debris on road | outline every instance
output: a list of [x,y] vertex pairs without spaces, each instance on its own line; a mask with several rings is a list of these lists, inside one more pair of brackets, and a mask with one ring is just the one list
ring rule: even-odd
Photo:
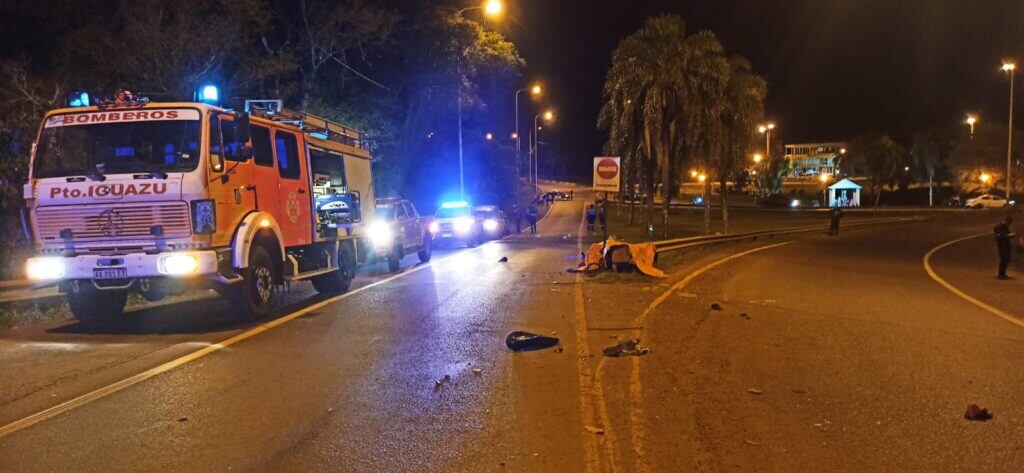
[[446,374],[440,379],[435,381],[435,385],[434,390],[436,393],[442,386],[442,385],[450,380],[450,376]]
[[639,339],[631,339],[633,340],[623,341],[610,347],[605,348],[603,351],[604,356],[613,357],[617,357],[623,355],[639,356],[649,354],[649,349],[645,347],[639,347],[638,345],[640,341]]
[[188,417],[182,417],[177,420],[179,422],[187,422],[189,420]]
[[965,419],[975,421],[986,421],[992,419],[993,415],[989,412],[987,408],[980,407],[976,404],[971,404],[967,406],[964,416]]
[[710,309],[716,311],[721,311],[723,310],[721,305],[717,303],[713,303],[710,305]]
[[476,375],[480,375],[482,374],[482,370],[479,368],[475,368],[474,367],[473,372]]
[[558,347],[553,351],[556,353],[562,353],[564,350],[564,348],[562,347]]
[[584,428],[589,432],[595,434],[600,435],[604,434],[604,429],[597,427],[588,425]]
[[559,343],[559,339],[555,337],[549,337],[533,333],[521,331],[513,331],[506,336],[505,343],[508,348],[514,351],[534,350],[546,348],[554,346]]
[[747,313],[740,313],[739,316],[740,317],[744,319],[745,319],[749,320],[750,318]]
[[593,243],[583,255],[582,263],[579,267],[567,270],[570,272],[594,272],[602,270],[613,270],[617,272],[631,272],[638,271],[646,275],[659,278],[668,277],[665,273],[654,267],[655,257],[655,250],[653,245],[649,243],[643,244],[628,244],[609,238],[605,243]]
[[747,391],[748,393],[756,395],[763,395],[764,393],[764,391],[754,388],[748,388]]
[[747,445],[754,446],[759,446],[763,445],[762,443],[757,441],[751,440],[745,440],[745,442]]
[[507,263],[508,261],[508,257],[506,256],[504,256],[497,261],[500,263]]

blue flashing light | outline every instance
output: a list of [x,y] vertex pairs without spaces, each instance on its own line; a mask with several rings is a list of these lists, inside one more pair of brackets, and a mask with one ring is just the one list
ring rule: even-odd
[[69,107],[86,107],[90,106],[90,95],[86,92],[77,92],[72,95],[69,102]]
[[465,201],[455,201],[451,202],[445,202],[441,204],[442,208],[461,208],[468,207],[469,203]]
[[208,84],[200,87],[198,93],[198,101],[206,103],[215,104],[219,102],[219,89],[214,85]]

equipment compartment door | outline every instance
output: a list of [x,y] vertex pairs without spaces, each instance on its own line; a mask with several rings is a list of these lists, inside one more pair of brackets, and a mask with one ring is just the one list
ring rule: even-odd
[[253,186],[252,190],[256,196],[256,205],[258,210],[270,213],[281,225],[285,224],[280,211],[278,181],[278,174],[276,169],[273,146],[272,133],[269,128],[253,124],[251,128],[253,151],[253,165],[252,176]]
[[299,148],[299,139],[296,134],[282,130],[274,130],[274,146],[279,178],[278,190],[280,206],[278,221],[281,226],[285,247],[306,245],[312,242],[312,228],[311,199],[306,157],[303,151],[305,146]]

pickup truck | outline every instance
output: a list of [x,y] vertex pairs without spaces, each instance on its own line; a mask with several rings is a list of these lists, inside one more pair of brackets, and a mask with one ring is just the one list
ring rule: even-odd
[[387,259],[389,269],[393,272],[399,270],[401,259],[407,254],[416,252],[420,261],[424,263],[430,260],[432,252],[432,235],[418,213],[411,201],[398,198],[381,198],[376,201],[376,209],[374,222],[369,226],[368,233],[373,246],[374,253],[378,258],[383,257]]

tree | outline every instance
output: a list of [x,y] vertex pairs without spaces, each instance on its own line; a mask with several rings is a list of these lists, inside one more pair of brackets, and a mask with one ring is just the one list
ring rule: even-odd
[[734,56],[729,61],[731,71],[725,94],[725,105],[721,119],[724,136],[720,152],[715,154],[715,171],[720,183],[721,189],[722,219],[725,233],[729,233],[729,219],[727,198],[729,189],[727,183],[730,178],[734,178],[739,186],[740,173],[745,173],[744,164],[754,148],[754,131],[757,123],[762,121],[767,87],[765,80],[752,72],[751,63],[742,57]]
[[856,174],[866,177],[869,188],[874,196],[874,208],[877,213],[883,186],[893,180],[905,154],[903,148],[888,136],[877,132],[870,132],[859,136],[850,142],[845,159],[846,165]]
[[951,143],[943,137],[948,136],[940,130],[931,130],[915,133],[913,144],[911,150],[911,161],[914,172],[927,181],[929,190],[929,206],[934,205],[934,185],[937,179],[941,182],[946,176],[949,157],[951,150]]
[[633,139],[641,143],[643,153],[636,156],[649,161],[640,167],[648,171],[649,179],[643,179],[646,192],[647,226],[653,212],[654,182],[652,170],[661,169],[663,208],[663,233],[667,237],[668,215],[673,188],[673,169],[678,161],[678,148],[682,123],[683,78],[684,70],[682,61],[685,55],[685,24],[678,16],[664,15],[648,20],[642,28],[622,41],[613,54],[611,68],[608,73],[605,86],[606,110],[602,112],[605,126],[620,128],[615,131],[617,140],[627,140],[616,144],[624,144]]

